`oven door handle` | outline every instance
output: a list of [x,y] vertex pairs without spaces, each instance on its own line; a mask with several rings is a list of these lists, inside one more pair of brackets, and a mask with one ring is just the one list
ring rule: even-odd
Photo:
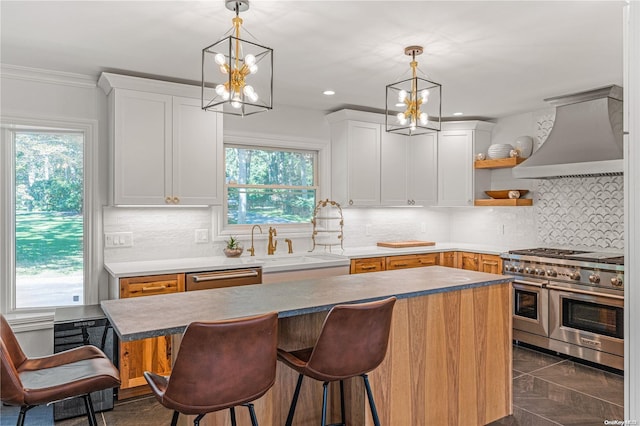
[[525,285],[534,286],[542,288],[548,283],[544,282],[537,282],[519,279],[517,279],[513,281],[513,284],[520,284]]
[[570,288],[556,286],[552,285],[546,286],[550,289],[561,291],[587,295],[607,298],[620,300],[624,300],[624,296],[611,295],[611,294],[595,292]]

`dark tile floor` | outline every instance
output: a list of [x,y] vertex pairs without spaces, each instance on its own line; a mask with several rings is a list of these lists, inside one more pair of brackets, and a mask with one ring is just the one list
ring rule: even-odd
[[495,422],[490,426],[538,426],[559,425],[602,426],[605,420],[622,420],[624,416],[623,403],[624,399],[623,376],[579,363],[567,359],[514,345],[513,360],[513,415]]
[[[567,359],[514,345],[513,360],[513,415],[494,422],[489,426],[556,426],[560,425],[575,426],[602,426],[605,420],[620,420],[624,418],[623,407],[623,376],[581,364]],[[170,425],[172,412],[160,406],[153,397],[144,397],[137,399],[117,402],[114,410],[96,414],[99,426],[143,426]],[[28,412],[26,425],[53,426],[52,414],[47,418],[49,407],[38,407],[39,413]],[[8,407],[2,407],[0,415],[0,425],[15,425],[15,418]],[[80,417],[56,422],[54,426],[78,426],[86,424],[86,418]]]

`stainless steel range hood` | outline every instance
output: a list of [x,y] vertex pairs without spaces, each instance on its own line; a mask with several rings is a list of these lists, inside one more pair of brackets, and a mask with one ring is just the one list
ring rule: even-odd
[[551,178],[585,176],[620,175],[623,171],[623,145],[622,131],[623,127],[622,88],[614,85],[585,92],[545,99],[556,106],[555,122],[547,139],[540,148],[521,164],[512,169],[514,178]]

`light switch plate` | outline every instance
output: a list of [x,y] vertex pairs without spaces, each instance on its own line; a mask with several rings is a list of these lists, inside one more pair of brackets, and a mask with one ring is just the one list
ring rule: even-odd
[[196,229],[195,232],[195,243],[200,244],[209,242],[209,230],[207,229]]
[[104,248],[122,248],[133,247],[133,232],[112,232],[110,233],[104,233]]

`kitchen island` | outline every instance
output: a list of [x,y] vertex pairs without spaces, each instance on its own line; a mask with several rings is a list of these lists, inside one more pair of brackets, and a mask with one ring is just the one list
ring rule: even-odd
[[[102,301],[102,307],[122,341],[127,341],[169,334],[180,334],[191,321],[212,321],[254,315],[274,311],[279,313],[279,345],[288,350],[311,346],[317,337],[327,312],[335,304],[376,300],[393,295],[399,298],[395,306],[388,354],[380,367],[369,374],[382,424],[391,425],[437,424],[460,425],[486,424],[511,413],[511,277],[435,266],[430,267],[260,285],[256,285],[126,299]],[[259,420],[265,424],[283,424],[298,374],[279,364],[275,386],[255,404]],[[319,424],[323,384],[307,379],[303,385],[295,420],[296,425]],[[369,425],[371,420],[361,381],[353,379],[344,384],[349,425]],[[215,425],[228,423],[228,411],[205,416],[200,424]],[[237,410],[240,418],[246,415],[249,420],[245,410]],[[339,412],[339,405],[333,404],[332,413]],[[186,416],[181,416],[183,424],[187,424]]]

